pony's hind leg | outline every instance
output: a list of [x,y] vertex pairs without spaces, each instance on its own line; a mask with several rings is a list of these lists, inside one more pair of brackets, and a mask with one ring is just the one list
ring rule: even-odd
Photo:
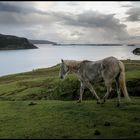
[[82,97],[84,92],[85,86],[82,81],[81,83],[80,92],[80,96],[78,101],[76,102],[78,103],[82,102]]
[[122,93],[120,93],[119,80],[117,76],[115,80],[116,84],[117,91],[118,99],[117,106],[120,106],[120,94]]
[[105,103],[108,97],[110,92],[111,92],[112,88],[112,80],[109,82],[105,82],[106,88],[107,86],[107,91],[103,98],[103,103]]

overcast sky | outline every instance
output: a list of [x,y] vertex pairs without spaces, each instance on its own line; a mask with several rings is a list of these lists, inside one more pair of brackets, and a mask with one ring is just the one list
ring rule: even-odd
[[140,2],[136,1],[125,2],[106,2],[102,1],[98,2],[77,2],[73,1],[73,2],[68,1],[50,2],[32,2],[9,2],[0,1],[0,34],[8,34],[20,36],[25,37],[29,39],[43,39],[53,41],[60,43],[128,43],[140,43]]

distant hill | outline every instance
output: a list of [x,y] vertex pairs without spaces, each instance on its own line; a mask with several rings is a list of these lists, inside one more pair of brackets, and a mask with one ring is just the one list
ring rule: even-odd
[[55,42],[50,41],[46,40],[32,40],[30,39],[29,41],[34,44],[50,44],[57,45],[57,43]]
[[110,43],[100,44],[80,44],[76,43],[78,44],[56,44],[62,46],[62,45],[65,46],[73,45],[86,46],[86,45],[91,46],[124,46],[122,45],[131,46],[135,46],[135,44],[110,44],[112,43],[108,44]]
[[37,47],[30,42],[29,43],[28,39],[21,37],[19,37],[11,35],[6,35],[0,34],[0,50],[9,50],[24,49],[36,49]]
[[112,46],[114,45],[117,46],[115,45],[119,46],[122,44],[99,44],[85,43],[71,43],[67,44],[63,43],[62,44],[60,43],[56,45],[68,46],[71,45],[75,46],[73,45],[83,46],[87,46],[85,45],[92,46],[106,46],[111,45]]

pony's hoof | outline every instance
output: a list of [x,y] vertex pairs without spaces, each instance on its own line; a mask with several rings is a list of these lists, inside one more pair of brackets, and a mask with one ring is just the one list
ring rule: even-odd
[[104,104],[106,102],[102,101],[101,104]]
[[97,104],[101,104],[102,103],[101,100],[97,100]]
[[101,104],[104,104],[106,101],[104,98],[101,102]]
[[117,107],[120,107],[120,103],[117,103]]

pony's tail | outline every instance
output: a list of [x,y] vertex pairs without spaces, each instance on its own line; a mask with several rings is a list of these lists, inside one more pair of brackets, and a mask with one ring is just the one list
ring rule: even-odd
[[122,92],[124,96],[127,100],[128,101],[130,102],[131,100],[128,94],[126,86],[125,75],[125,69],[124,64],[120,61],[119,63],[121,71],[120,70],[119,81],[119,85],[120,89]]

